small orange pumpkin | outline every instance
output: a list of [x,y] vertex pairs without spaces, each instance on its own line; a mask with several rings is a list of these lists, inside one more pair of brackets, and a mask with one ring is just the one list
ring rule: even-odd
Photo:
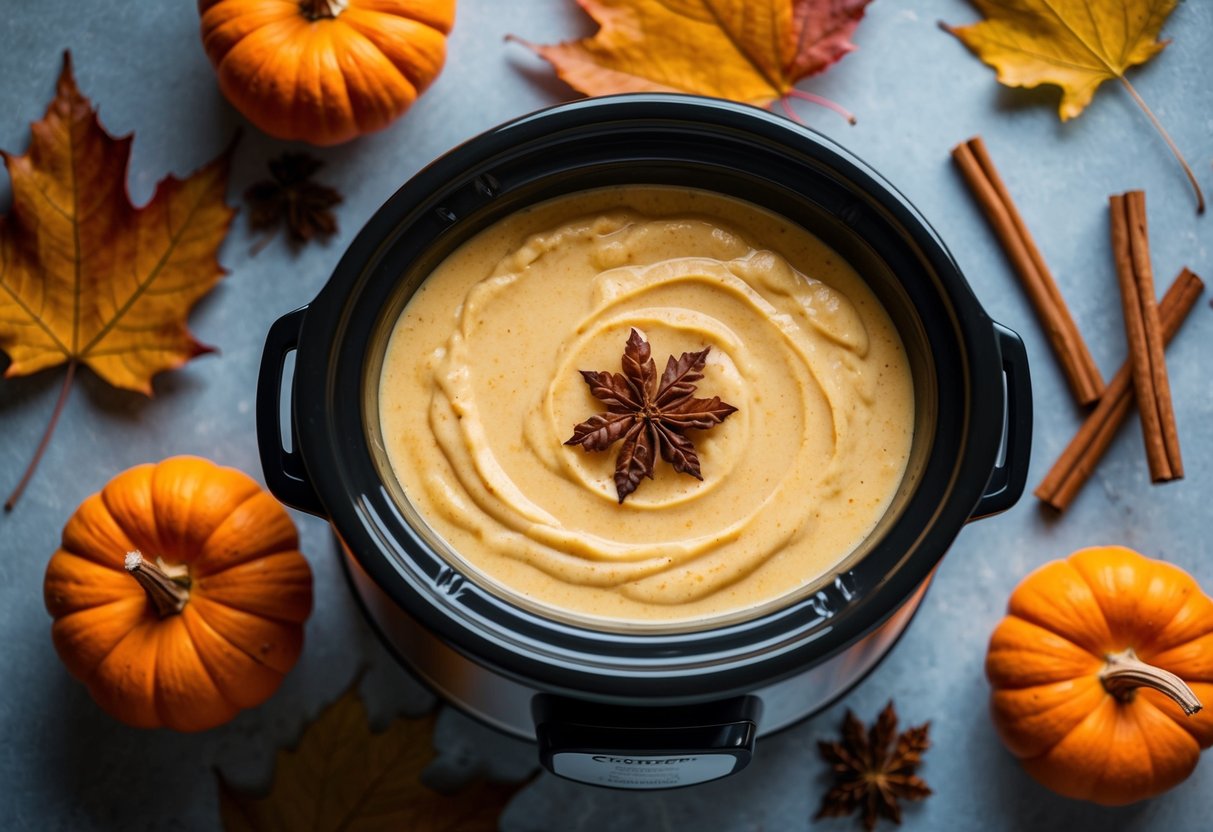
[[1186,779],[1197,765],[1201,750],[1213,744],[1213,719],[1200,703],[1213,701],[1213,602],[1188,573],[1173,565],[1145,557],[1121,546],[1083,549],[1064,560],[1050,562],[1025,578],[1010,596],[1007,615],[992,634],[985,669],[992,688],[992,719],[1003,742],[1037,781],[1063,795],[1107,805],[1122,805],[1160,794]]
[[263,131],[278,138],[330,146],[382,128],[405,112],[441,71],[445,58],[445,40],[454,23],[455,0],[199,0],[202,44],[218,74],[221,91],[241,113]]
[[312,606],[312,575],[299,550],[295,526],[281,505],[246,474],[194,457],[177,457],[128,469],[82,503],[63,530],[61,547],[51,558],[44,581],[45,605],[54,619],[51,636],[60,658],[106,712],[131,726],[196,731],[214,727],[269,698],[297,659],[302,648],[303,626]]

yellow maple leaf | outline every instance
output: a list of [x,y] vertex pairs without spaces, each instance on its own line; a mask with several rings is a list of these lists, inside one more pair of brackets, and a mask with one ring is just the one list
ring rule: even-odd
[[795,89],[796,81],[824,70],[855,48],[850,39],[870,0],[578,0],[579,4],[601,27],[593,37],[552,45],[538,45],[510,36],[551,62],[562,81],[590,96],[629,92],[687,92],[765,106],[793,94],[834,109],[853,121],[851,115],[831,101]]
[[1204,200],[1197,180],[1176,145],[1125,76],[1127,69],[1144,63],[1163,50],[1170,40],[1158,40],[1162,25],[1177,5],[1177,0],[971,0],[987,20],[959,28],[940,23],[944,29],[961,40],[974,54],[997,71],[997,79],[1007,86],[1031,88],[1044,84],[1056,85],[1063,91],[1058,113],[1063,122],[1078,115],[1087,107],[1099,86],[1107,80],[1118,80],[1156,127],[1183,168],[1196,193],[1199,213],[1204,211]]
[[61,410],[77,366],[83,363],[109,384],[151,395],[151,377],[212,349],[194,340],[185,323],[190,309],[225,274],[215,256],[235,212],[224,203],[231,149],[184,181],[170,176],[160,182],[151,201],[140,209],[131,204],[126,188],[131,136],[114,139],[101,126],[89,100],[80,93],[72,76],[70,56],[66,54],[56,93],[42,120],[32,125],[31,147],[25,156],[2,154],[12,182],[12,211],[0,218],[0,348],[11,358],[5,377],[23,376],[67,362],[68,369],[60,399],[31,466],[5,507],[11,508],[36,465]]

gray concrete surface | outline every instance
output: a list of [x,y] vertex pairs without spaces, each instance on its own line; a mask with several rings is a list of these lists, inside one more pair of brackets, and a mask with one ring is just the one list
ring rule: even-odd
[[[345,193],[337,239],[294,256],[280,240],[251,259],[251,238],[239,220],[220,256],[232,273],[192,315],[196,335],[223,351],[156,380],[153,400],[112,390],[83,372],[40,472],[16,512],[0,518],[0,828],[8,830],[209,830],[219,826],[213,767],[245,786],[267,782],[276,748],[292,743],[307,720],[340,692],[361,664],[370,667],[363,685],[377,720],[427,709],[432,698],[393,663],[361,620],[340,575],[328,528],[316,518],[297,517],[316,578],[316,604],[303,657],[276,697],[221,729],[191,736],[128,729],[105,716],[58,662],[40,594],[42,575],[63,523],[81,500],[124,467],[178,453],[198,453],[259,475],[251,409],[262,339],[274,318],[312,298],[359,227],[395,188],[434,156],[495,123],[572,96],[533,55],[502,41],[507,31],[546,43],[590,31],[571,0],[462,0],[445,73],[405,119],[381,133],[326,152],[323,177]],[[1058,798],[1031,782],[999,744],[986,717],[985,644],[1011,588],[1029,569],[1084,545],[1114,541],[1178,562],[1213,590],[1208,519],[1213,473],[1204,468],[1213,447],[1213,393],[1207,365],[1213,314],[1203,302],[1168,354],[1188,477],[1165,487],[1150,486],[1136,422],[1125,429],[1068,516],[1054,521],[1029,498],[1007,514],[967,527],[944,562],[919,617],[888,661],[843,703],[805,724],[761,743],[758,761],[741,776],[709,787],[666,794],[611,793],[541,776],[518,795],[501,820],[508,832],[852,829],[852,821],[809,823],[826,778],[814,744],[834,731],[846,706],[869,718],[892,696],[907,721],[932,720],[934,744],[923,771],[937,795],[905,812],[906,830],[1197,830],[1211,827],[1213,761],[1205,761],[1189,781],[1160,799],[1114,812]],[[860,116],[853,128],[826,110],[796,105],[807,121],[853,149],[895,183],[937,226],[993,317],[1023,333],[1032,360],[1038,420],[1030,483],[1037,482],[1081,421],[1034,316],[948,158],[949,147],[976,132],[983,134],[1106,375],[1124,358],[1124,336],[1107,239],[1106,196],[1134,187],[1148,190],[1155,270],[1167,282],[1183,264],[1213,278],[1212,217],[1196,218],[1186,184],[1161,141],[1122,90],[1108,85],[1078,120],[1058,123],[1056,90],[1009,91],[935,23],[973,21],[977,14],[962,0],[876,0],[856,36],[859,51],[804,87],[842,102]],[[135,131],[130,191],[142,203],[162,174],[186,173],[216,155],[242,121],[221,97],[199,43],[193,3],[6,2],[0,22],[0,148],[24,152],[28,122],[43,114],[65,47],[73,50],[80,84],[115,135]],[[1186,152],[1206,189],[1213,190],[1213,4],[1187,0],[1164,29],[1176,42],[1132,79]],[[62,370],[0,382],[0,489],[7,491],[26,462],[57,397]],[[500,777],[525,777],[533,752],[447,711],[440,719],[438,777],[456,780],[478,769]],[[229,188],[233,203],[283,145],[246,126]],[[0,176],[0,205],[8,202],[8,181]]]

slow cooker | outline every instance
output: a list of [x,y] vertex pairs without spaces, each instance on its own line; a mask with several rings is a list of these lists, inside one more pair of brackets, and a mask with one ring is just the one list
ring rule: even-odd
[[[557,775],[590,784],[639,789],[681,787],[734,774],[750,761],[757,737],[779,730],[825,707],[861,680],[893,646],[921,602],[934,568],[965,522],[1007,509],[1021,496],[1026,476],[1031,428],[1030,380],[1025,351],[1017,335],[989,319],[935,231],[890,184],[836,143],[802,126],[754,107],[688,96],[644,94],[584,100],[541,111],[489,131],[447,153],[408,181],[364,226],[313,303],[279,318],[268,333],[257,392],[257,431],[265,478],[272,493],[289,506],[327,518],[341,541],[345,569],[367,616],[399,659],[453,705],[509,734],[536,742],[543,765]],[[888,512],[858,551],[776,611],[710,628],[633,631],[577,625],[513,603],[442,556],[406,499],[389,486],[377,410],[377,382],[389,333],[408,299],[437,263],[473,234],[515,210],[572,191],[628,184],[662,184],[707,189],[755,203],[807,228],[848,259],[880,298],[902,336],[915,382],[915,431],[907,472]],[[279,417],[285,385],[289,384],[289,421]],[[293,378],[284,379],[285,358],[295,352]]]

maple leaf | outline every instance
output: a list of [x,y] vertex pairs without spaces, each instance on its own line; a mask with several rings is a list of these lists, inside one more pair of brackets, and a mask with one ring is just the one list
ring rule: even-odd
[[659,381],[656,375],[656,365],[651,356],[651,348],[637,330],[632,329],[621,361],[623,374],[600,371],[580,371],[592,395],[607,404],[608,412],[594,415],[574,427],[574,435],[563,444],[580,445],[587,451],[604,451],[618,440],[624,440],[616,459],[615,486],[620,503],[637,488],[643,477],[654,478],[656,452],[678,472],[702,479],[700,464],[693,442],[682,432],[691,429],[704,430],[722,422],[738,409],[716,397],[708,399],[694,397],[696,382],[702,380],[709,347],[694,353],[683,353],[677,360],[671,355]]
[[923,800],[933,792],[915,772],[922,762],[922,756],[929,747],[929,722],[897,734],[898,717],[891,700],[882,711],[869,732],[850,709],[844,717],[841,742],[819,741],[819,751],[823,759],[831,765],[834,783],[823,799],[815,819],[846,816],[859,810],[862,825],[871,832],[882,815],[897,824],[901,822],[899,799]]
[[1100,84],[1117,79],[1154,125],[1182,167],[1196,194],[1198,214],[1204,211],[1204,198],[1194,174],[1164,127],[1124,75],[1129,68],[1145,63],[1164,49],[1170,40],[1158,40],[1162,25],[1177,5],[1177,0],[971,0],[987,20],[957,28],[941,22],[940,27],[957,37],[978,57],[997,71],[997,79],[1006,86],[1031,88],[1048,83],[1062,88],[1059,116],[1063,122],[1080,114],[1088,106]]
[[27,470],[5,507],[11,509],[36,467],[61,412],[77,366],[86,365],[110,385],[151,395],[151,377],[213,349],[194,340],[185,323],[190,309],[225,273],[215,257],[235,212],[223,203],[232,148],[185,180],[169,176],[160,182],[151,201],[140,209],[133,206],[125,189],[132,136],[114,139],[101,127],[95,111],[75,85],[69,52],[65,54],[55,95],[42,120],[32,125],[31,146],[26,156],[2,155],[12,182],[12,211],[0,218],[0,348],[11,358],[5,377],[22,376],[67,363],[65,380],[47,430]]
[[436,715],[394,720],[382,733],[372,733],[356,681],[343,696],[326,708],[307,728],[294,751],[279,751],[272,787],[265,797],[248,796],[235,789],[217,772],[221,815],[226,832],[285,832],[304,829],[320,832],[391,829],[433,832],[494,832],[506,804],[527,782],[511,784],[476,781],[452,796],[437,792],[420,783],[421,774],[433,758],[432,736]]
[[579,4],[601,27],[593,37],[552,45],[537,45],[509,35],[551,63],[562,80],[589,96],[628,92],[685,92],[768,106],[778,100],[790,117],[796,118],[786,100],[791,95],[834,109],[854,124],[854,117],[834,102],[794,88],[798,80],[822,72],[856,47],[849,41],[870,0],[578,0]]

